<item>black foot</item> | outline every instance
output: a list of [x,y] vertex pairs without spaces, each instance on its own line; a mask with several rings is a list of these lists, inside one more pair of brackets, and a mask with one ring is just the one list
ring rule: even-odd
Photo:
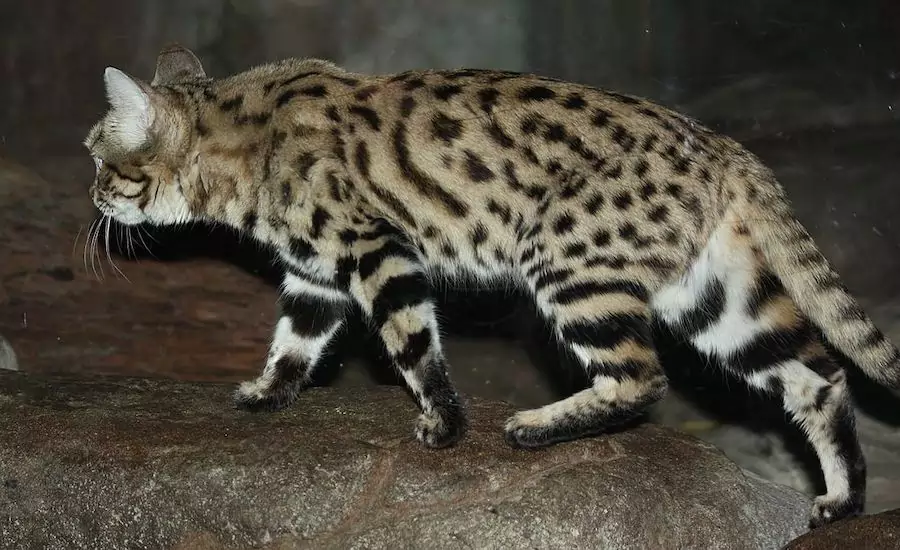
[[251,412],[273,412],[281,410],[291,405],[296,399],[300,389],[291,384],[283,384],[268,388],[264,390],[260,388],[260,382],[256,381],[242,383],[233,395],[233,401],[236,408]]
[[465,434],[467,427],[465,416],[460,410],[451,415],[444,410],[443,414],[436,411],[430,414],[421,414],[417,419],[415,429],[415,437],[428,448],[436,449],[450,447],[457,443]]
[[852,497],[841,500],[830,499],[824,496],[818,496],[815,501],[809,524],[809,529],[814,529],[833,522],[861,515],[863,511],[863,504],[861,499]]

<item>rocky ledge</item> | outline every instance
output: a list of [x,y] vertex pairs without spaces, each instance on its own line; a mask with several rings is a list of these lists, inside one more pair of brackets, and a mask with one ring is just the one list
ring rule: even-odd
[[778,548],[803,532],[810,502],[798,493],[747,474],[710,445],[671,430],[647,424],[623,432],[537,451],[515,451],[504,444],[500,427],[512,410],[505,404],[475,400],[470,403],[472,429],[460,446],[444,451],[425,451],[412,438],[413,403],[400,388],[311,389],[292,410],[255,416],[230,407],[231,386],[117,378],[78,380],[0,372],[0,547],[5,548],[441,548]]

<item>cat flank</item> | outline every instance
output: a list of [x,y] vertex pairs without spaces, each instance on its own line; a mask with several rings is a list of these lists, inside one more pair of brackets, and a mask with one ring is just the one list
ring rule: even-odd
[[516,448],[535,448],[600,433],[637,415],[663,396],[668,384],[655,350],[650,327],[659,322],[755,390],[771,394],[802,428],[819,459],[828,492],[816,498],[809,525],[813,527],[862,512],[866,479],[845,372],[829,356],[822,335],[872,379],[890,388],[900,388],[899,352],[870,321],[793,214],[782,187],[760,160],[737,143],[677,113],[640,98],[537,76],[490,70],[412,71],[391,75],[353,74],[323,60],[290,58],[221,79],[208,78],[195,54],[175,44],[161,51],[153,80],[149,84],[109,67],[104,76],[110,109],[84,141],[98,168],[90,194],[99,211],[123,224],[169,225],[197,221],[225,224],[274,247],[285,267],[277,323],[261,375],[237,388],[236,405],[249,410],[278,410],[296,401],[354,305],[362,312],[421,408],[414,435],[430,449],[450,446],[462,439],[467,425],[464,402],[449,379],[431,283],[459,277],[468,285],[514,282],[526,290],[560,343],[583,365],[591,386],[555,403],[514,414],[505,425],[505,439]]

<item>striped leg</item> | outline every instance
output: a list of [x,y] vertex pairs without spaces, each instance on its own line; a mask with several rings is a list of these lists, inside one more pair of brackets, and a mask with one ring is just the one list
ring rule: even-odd
[[620,271],[615,278],[608,273],[563,269],[540,271],[532,278],[531,287],[539,309],[554,327],[556,336],[582,364],[592,382],[590,387],[558,402],[533,410],[519,412],[509,419],[505,428],[507,441],[515,447],[537,447],[599,433],[636,417],[644,409],[664,395],[667,383],[652,343],[647,291],[639,284],[623,278],[626,274]]
[[843,370],[829,357],[818,333],[802,315],[777,278],[768,271],[743,234],[732,227],[723,227],[716,232],[697,262],[680,282],[654,296],[654,307],[661,318],[678,334],[689,340],[701,352],[712,358],[752,388],[772,394],[780,400],[786,412],[803,430],[821,462],[827,493],[816,498],[809,525],[816,526],[859,513],[864,502],[866,466],[857,439],[851,401]]
[[801,314],[775,277],[763,271],[742,270],[725,276],[725,284],[707,295],[720,295],[717,306],[704,309],[714,317],[704,316],[705,322],[679,326],[680,330],[702,352],[716,359],[751,388],[768,393],[779,399],[788,415],[800,426],[819,459],[827,492],[816,499],[810,522],[813,527],[860,513],[864,502],[866,482],[866,465],[856,436],[854,414],[844,372],[829,356],[818,334]]
[[335,285],[295,272],[288,271],[283,282],[283,291],[279,301],[281,313],[276,325],[265,368],[258,378],[241,384],[234,395],[237,407],[249,410],[278,410],[290,405],[306,386],[326,347],[341,327],[350,296]]
[[417,420],[414,434],[422,443],[431,448],[447,447],[455,443],[463,436],[466,426],[466,418],[460,398],[449,377],[446,362],[442,353],[434,304],[430,294],[430,286],[416,255],[393,236],[381,234],[370,240],[361,240],[356,243],[358,270],[351,280],[351,292],[379,336],[394,365],[415,397],[422,413]]
[[[810,520],[810,527],[814,528],[836,520],[860,514],[864,507],[866,484],[866,464],[857,439],[854,414],[844,372],[829,356],[824,347],[811,330],[787,332],[771,332],[752,342],[744,353],[754,354],[763,349],[768,359],[757,363],[740,355],[729,361],[730,370],[739,373],[750,387],[775,394],[792,420],[800,426],[819,459],[826,486],[826,494],[816,497]],[[769,354],[782,355],[776,359]]]

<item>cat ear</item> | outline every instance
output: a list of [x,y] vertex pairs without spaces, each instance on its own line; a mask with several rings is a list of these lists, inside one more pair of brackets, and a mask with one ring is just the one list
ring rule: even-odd
[[178,81],[205,78],[206,74],[200,61],[194,53],[178,44],[173,43],[164,47],[157,59],[156,72],[151,84],[154,86],[167,84]]
[[107,67],[104,73],[104,79],[107,95],[110,105],[110,128],[118,139],[119,144],[128,150],[134,150],[139,148],[147,142],[153,119],[153,112],[149,95],[139,83],[123,72],[113,67]]

